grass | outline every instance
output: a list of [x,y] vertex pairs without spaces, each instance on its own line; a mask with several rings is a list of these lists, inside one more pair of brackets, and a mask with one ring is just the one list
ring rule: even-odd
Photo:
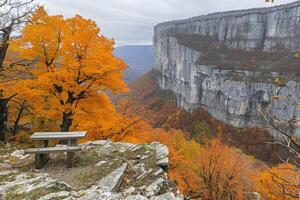
[[285,87],[287,82],[289,81],[285,78],[283,77],[277,77],[273,79],[272,82],[274,85],[281,87]]
[[84,189],[89,187],[95,184],[95,182],[99,181],[99,180],[107,175],[122,165],[122,161],[118,160],[117,160],[110,163],[108,163],[108,162],[98,167],[92,167],[87,170],[84,171],[75,176],[74,181],[75,181],[75,185],[77,185],[77,189]]
[[57,192],[62,191],[62,189],[54,186],[55,187],[47,188],[49,189],[42,188],[34,190],[28,193],[24,193],[18,194],[15,192],[15,188],[7,192],[5,198],[7,200],[34,200],[38,199],[42,196],[46,195],[50,193],[54,193]]
[[[70,191],[70,189],[66,187],[66,186],[62,184],[56,183],[55,185],[49,188],[42,188],[36,189],[30,192],[26,193],[21,193],[19,194],[15,191],[21,186],[17,186],[12,188],[7,191],[5,196],[5,200],[34,200],[38,199],[42,196],[46,195],[50,193],[54,193],[62,191]],[[35,182],[38,183],[39,183],[39,181]]]
[[0,176],[0,183],[5,182],[12,182],[16,180],[16,179],[15,175],[9,174],[10,175]]
[[89,166],[96,163],[101,160],[105,159],[105,156],[102,155],[96,152],[91,149],[89,150],[80,152],[78,155],[77,153],[75,159],[74,163],[77,167],[78,166],[82,167]]
[[145,165],[145,170],[153,169],[152,170],[152,172],[148,174],[144,177],[142,179],[138,179],[134,182],[132,183],[134,187],[139,187],[150,184],[158,177],[153,174],[160,168],[156,166],[156,158],[155,156],[151,156],[149,157],[143,161]]
[[150,148],[146,145],[142,145],[141,147],[134,152],[130,151],[126,153],[125,152],[126,158],[126,159],[131,160],[138,155],[147,155],[151,154],[152,155],[146,158],[141,162],[145,164],[145,169],[147,172],[150,168],[151,169],[153,170],[144,177],[140,179],[132,178],[133,176],[137,177],[144,172],[140,172],[140,174],[136,174],[130,167],[125,177],[128,181],[125,185],[125,183],[122,184],[122,188],[127,188],[128,186],[139,187],[151,184],[151,183],[158,177],[154,175],[155,172],[161,168],[156,165],[156,151]]
[[[86,151],[80,152],[75,161],[76,167],[86,167],[86,169],[77,174],[74,178],[74,182],[75,188],[79,189],[83,189],[89,187],[94,184],[102,178],[109,174],[119,167],[127,160],[132,160],[138,154],[147,151],[146,147],[141,147],[137,152],[127,151],[123,153],[118,152],[118,151],[107,154],[104,152],[97,152],[93,150],[95,149],[90,149]],[[95,166],[99,161],[103,161],[105,160],[109,161],[99,166]]]

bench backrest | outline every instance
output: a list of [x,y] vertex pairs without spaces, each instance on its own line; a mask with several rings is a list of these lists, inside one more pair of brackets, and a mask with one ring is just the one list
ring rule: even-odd
[[84,138],[86,135],[86,131],[81,131],[83,132],[37,132],[33,134],[32,134],[30,138],[33,140],[49,140],[53,139],[64,140],[77,139]]

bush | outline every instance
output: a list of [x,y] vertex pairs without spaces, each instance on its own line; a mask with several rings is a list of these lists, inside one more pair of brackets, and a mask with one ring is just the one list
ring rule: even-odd
[[193,139],[201,144],[205,144],[206,141],[213,139],[213,136],[208,125],[205,121],[204,121],[197,123],[192,134],[192,137]]

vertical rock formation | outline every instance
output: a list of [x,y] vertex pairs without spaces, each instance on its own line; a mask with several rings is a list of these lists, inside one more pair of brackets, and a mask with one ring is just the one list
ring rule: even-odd
[[[280,123],[285,130],[296,129],[299,134],[297,121],[300,117],[300,113],[295,106],[300,103],[300,10],[300,0],[290,4],[268,8],[264,8],[218,13],[181,20],[162,23],[157,25],[154,32],[155,64],[155,69],[161,73],[159,83],[161,89],[171,89],[177,96],[178,105],[189,111],[194,110],[201,105],[216,118],[236,127],[263,126],[267,125],[261,113],[272,121]],[[293,118],[294,124],[290,123]]]

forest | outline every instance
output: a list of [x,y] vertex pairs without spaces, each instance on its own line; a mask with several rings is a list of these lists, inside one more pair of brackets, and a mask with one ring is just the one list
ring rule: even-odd
[[300,146],[299,139],[282,133],[284,141],[279,143],[267,130],[256,128],[234,128],[215,119],[203,109],[199,108],[195,113],[188,112],[176,106],[176,99],[171,91],[161,90],[155,82],[159,72],[154,70],[127,84],[122,78],[127,67],[124,61],[114,56],[115,42],[103,35],[101,30],[95,22],[78,15],[68,18],[62,15],[52,15],[47,13],[45,7],[36,5],[30,0],[18,1],[1,1],[0,7],[7,11],[0,15],[1,36],[0,57],[0,146],[5,149],[6,143],[23,148],[36,146],[30,139],[31,134],[38,131],[58,131],[65,132],[77,130],[86,130],[88,135],[79,142],[98,140],[109,140],[115,142],[127,142],[141,144],[157,141],[168,146],[170,153],[170,162],[168,168],[168,175],[176,184],[179,190],[186,198],[219,200],[228,199],[254,199],[256,195],[265,200],[286,200],[299,199],[300,185]]

